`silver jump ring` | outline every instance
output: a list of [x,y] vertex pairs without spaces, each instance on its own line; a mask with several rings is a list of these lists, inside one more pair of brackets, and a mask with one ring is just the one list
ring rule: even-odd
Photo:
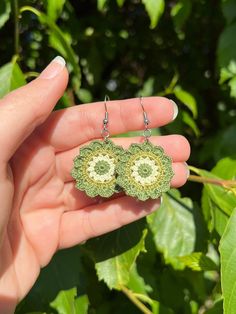
[[102,129],[101,132],[101,134],[104,139],[104,140],[108,139],[110,135],[108,129]]
[[149,129],[145,129],[143,132],[143,135],[147,140],[150,136],[151,138],[151,130]]
[[143,114],[144,124],[145,128],[143,132],[143,135],[146,141],[148,141],[149,137],[151,137],[151,129],[148,128],[148,126],[150,122],[148,118],[147,114],[144,107],[143,101],[143,97],[141,95],[140,97],[140,104],[142,108]]

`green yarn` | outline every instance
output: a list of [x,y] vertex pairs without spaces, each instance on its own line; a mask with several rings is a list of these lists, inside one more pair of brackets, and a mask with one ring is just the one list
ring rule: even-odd
[[140,176],[144,178],[150,176],[152,172],[152,169],[150,165],[143,163],[143,164],[139,166],[138,173]]
[[102,175],[107,173],[108,172],[109,172],[110,167],[109,163],[103,160],[101,160],[97,162],[94,168],[94,170],[97,174]]
[[170,190],[170,181],[174,174],[172,167],[172,163],[171,158],[165,155],[164,151],[160,146],[156,146],[147,141],[141,144],[132,144],[126,151],[121,147],[114,144],[111,140],[103,141],[95,140],[88,145],[81,148],[79,155],[74,158],[74,166],[71,172],[72,177],[76,180],[76,188],[82,191],[85,191],[87,195],[91,197],[100,196],[108,198],[117,192],[124,190],[127,195],[131,196],[143,201],[150,199],[157,199],[164,192]]
[[71,172],[72,177],[76,180],[76,188],[82,191],[85,191],[87,195],[91,197],[100,196],[108,198],[116,192],[120,192],[119,187],[117,187],[116,178],[116,166],[118,162],[120,156],[124,151],[122,147],[116,145],[110,140],[103,141],[95,140],[88,145],[81,148],[78,156],[74,157],[74,166]]
[[117,184],[124,190],[126,194],[137,198],[140,200],[144,201],[148,199],[156,199],[161,196],[162,193],[168,191],[170,188],[170,181],[174,174],[172,167],[172,163],[171,158],[165,155],[163,149],[159,146],[154,145],[148,141],[141,144],[131,144],[128,150],[127,150],[121,154],[117,166]]

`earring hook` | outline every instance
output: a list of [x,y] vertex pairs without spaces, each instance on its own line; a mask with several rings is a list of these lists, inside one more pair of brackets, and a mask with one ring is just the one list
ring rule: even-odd
[[108,118],[107,101],[110,101],[110,99],[108,95],[105,95],[104,101],[105,113],[105,118],[103,120],[103,129],[101,130],[101,134],[105,142],[106,140],[107,142],[107,138],[108,139],[110,135],[108,129],[108,122],[109,122]]
[[140,104],[142,108],[143,111],[144,125],[145,128],[143,132],[143,135],[146,141],[148,141],[148,140],[151,135],[151,131],[148,127],[148,126],[150,122],[150,120],[149,120],[143,104],[143,97],[141,96],[139,97],[140,101]]
[[108,95],[105,95],[104,101],[105,111],[108,115],[107,105],[107,101],[110,101],[110,99]]

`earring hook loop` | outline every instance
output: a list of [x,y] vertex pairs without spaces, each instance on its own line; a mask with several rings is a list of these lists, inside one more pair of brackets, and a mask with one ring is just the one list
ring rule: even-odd
[[151,129],[148,128],[148,126],[150,122],[150,120],[149,120],[146,112],[144,106],[143,102],[143,98],[141,95],[139,98],[141,107],[142,107],[143,112],[144,124],[145,130],[144,128],[143,135],[145,139],[145,141],[149,141],[149,139],[151,135]]
[[108,126],[109,119],[107,106],[107,102],[111,100],[110,99],[108,95],[105,95],[104,101],[105,113],[105,118],[103,120],[103,129],[101,130],[101,134],[105,142],[106,141],[107,141],[110,135],[109,133]]

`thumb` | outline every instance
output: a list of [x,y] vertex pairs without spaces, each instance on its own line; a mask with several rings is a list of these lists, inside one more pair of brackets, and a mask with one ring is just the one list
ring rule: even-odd
[[39,76],[39,77],[28,84],[6,95],[0,102],[0,146],[1,148],[0,161],[7,162],[12,156],[21,143],[31,134],[35,127],[42,123],[48,116],[59,99],[63,94],[68,82],[68,73],[65,66],[65,62],[63,58],[58,56],[49,64]]

